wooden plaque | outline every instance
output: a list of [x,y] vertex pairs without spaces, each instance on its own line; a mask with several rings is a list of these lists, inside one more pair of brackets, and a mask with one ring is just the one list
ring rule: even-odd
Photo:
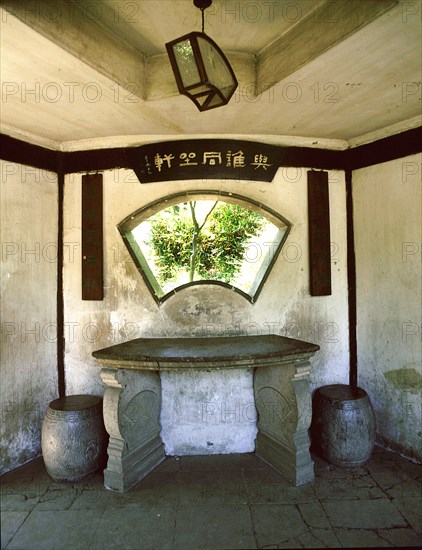
[[308,171],[308,208],[309,242],[310,282],[310,294],[314,296],[331,295],[331,261],[330,238],[330,222],[329,199],[328,172],[322,171]]
[[102,189],[103,178],[102,174],[82,175],[82,300],[102,300],[104,296],[103,283],[103,187]]
[[197,140],[184,140],[154,143],[127,150],[129,161],[141,183],[194,179],[228,179],[271,182],[280,164],[280,155],[278,146],[266,144],[239,140],[217,139],[199,139]]

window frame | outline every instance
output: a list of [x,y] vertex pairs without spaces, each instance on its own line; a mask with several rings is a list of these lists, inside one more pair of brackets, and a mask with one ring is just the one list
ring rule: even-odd
[[[242,296],[252,304],[256,302],[268,277],[293,226],[291,222],[277,212],[262,203],[243,195],[219,190],[190,190],[165,196],[142,207],[123,219],[117,226],[119,232],[137,269],[140,273],[147,287],[159,306],[172,296],[187,288],[200,285],[217,285],[234,291]],[[140,248],[134,240],[131,231],[141,223],[161,211],[175,204],[189,202],[194,200],[219,200],[227,203],[236,204],[257,212],[279,228],[286,227],[284,234],[260,281],[253,295],[249,294],[237,287],[222,281],[208,279],[190,282],[179,286],[166,293],[162,289],[151,269]]]

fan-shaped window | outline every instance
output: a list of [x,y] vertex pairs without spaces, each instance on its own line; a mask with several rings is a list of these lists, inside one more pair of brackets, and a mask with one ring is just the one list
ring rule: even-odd
[[218,284],[235,290],[252,302],[256,300],[264,282],[286,239],[291,225],[285,218],[268,208],[248,198],[224,192],[197,192],[193,191],[164,198],[137,211],[121,222],[118,228],[133,259],[155,299],[160,303],[182,288],[199,284]]

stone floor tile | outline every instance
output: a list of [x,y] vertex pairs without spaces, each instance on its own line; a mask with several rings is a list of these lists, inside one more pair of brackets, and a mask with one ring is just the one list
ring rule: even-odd
[[298,548],[303,548],[303,544],[297,539],[292,539],[287,541],[286,541],[276,544],[278,545],[273,545],[265,546],[265,549],[269,548],[280,549],[288,549],[286,550]]
[[[73,487],[74,493],[70,508],[73,510],[93,509],[104,510],[110,502],[119,498],[124,501],[130,493],[121,494],[108,490],[104,486],[104,482],[103,475],[101,474],[92,477],[88,480],[82,483],[74,484]],[[41,508],[41,503],[37,506],[37,510]],[[44,496],[48,498],[48,493]]]
[[243,453],[239,454],[217,455],[192,455],[177,457],[180,461],[182,471],[206,471],[227,470],[252,469],[256,470],[261,468],[265,469],[272,468],[254,453]]
[[378,484],[386,488],[392,487],[404,483],[410,479],[419,479],[421,482],[422,472],[421,465],[405,459],[399,455],[381,449],[374,453],[370,461],[365,466],[368,471]]
[[312,502],[310,503],[301,503],[297,505],[298,508],[306,525],[310,528],[323,529],[331,529],[331,526],[328,520],[324,510],[322,506],[319,502]]
[[270,548],[340,548],[340,542],[331,530],[314,529],[307,532],[294,539],[290,539],[276,545],[265,546],[265,549]]
[[220,455],[184,456],[180,457],[181,465],[181,472],[194,471],[222,471],[233,470],[240,471],[242,465],[246,462],[241,454],[230,454],[226,455]]
[[[102,501],[106,504],[105,508],[109,510],[122,510],[122,513],[124,513],[124,509],[138,506],[142,505],[139,497],[132,492],[122,493],[118,493],[113,491],[103,490],[108,494],[102,496]],[[80,498],[82,499],[79,505],[77,500],[73,505],[72,509],[84,509],[84,501],[91,500],[91,496],[82,494]],[[158,498],[153,497],[153,499],[158,500],[163,500]]]
[[242,471],[243,478],[246,480],[250,479],[254,481],[264,480],[268,481],[268,480],[284,484],[286,486],[293,485],[289,481],[273,468],[261,460],[260,462],[261,467],[257,468],[247,468]]
[[365,467],[365,466],[350,468],[341,467],[330,464],[326,462],[321,458],[314,455],[314,468],[315,476],[316,480],[321,479],[328,481],[337,480],[350,479],[354,479],[368,474],[368,472]]
[[[336,548],[340,547],[339,540],[332,529],[317,529],[313,528],[309,530],[314,540],[316,541],[308,545],[303,546],[305,547],[309,547],[313,548],[317,545],[317,541],[321,541],[326,547],[331,548]],[[305,542],[304,537],[302,537],[298,540]]]
[[408,522],[410,525],[417,533],[422,534],[422,500],[419,498],[394,498],[392,502]]
[[243,470],[243,476],[248,494],[248,502],[256,504],[274,503],[279,504],[294,504],[298,502],[307,502],[318,501],[314,489],[313,483],[309,483],[296,487],[268,465],[266,469],[248,470]]
[[264,469],[268,469],[269,465],[261,459],[254,453],[246,453],[238,455],[238,462],[240,466],[243,470],[247,470],[251,469],[253,470]]
[[177,505],[180,500],[180,472],[172,472],[157,470],[152,473],[140,481],[127,495],[127,504],[134,503],[143,506],[172,506]]
[[39,501],[33,509],[39,511],[43,510],[50,511],[66,510],[72,507],[74,501],[83,493],[83,488],[76,485],[69,485],[56,483],[52,483],[45,493],[40,497]]
[[276,545],[277,547],[284,543],[294,540],[309,531],[299,512],[295,506],[291,505],[250,505],[256,539],[259,547],[266,547],[270,545]]
[[315,479],[313,483],[317,496],[320,500],[351,499],[386,498],[385,493],[369,473],[365,466],[354,468],[343,468],[328,464],[319,457],[314,456],[315,462]]
[[131,501],[131,493],[127,493],[121,494],[106,490],[103,486],[99,488],[94,487],[84,488],[80,494],[76,495],[71,505],[71,510],[87,510],[91,509],[102,510],[108,508],[112,509],[125,507],[129,505]]
[[250,478],[244,481],[245,490],[247,494],[246,498],[248,503],[256,505],[269,504],[289,504],[287,493],[288,489],[286,481],[285,480],[279,481],[274,481],[266,478],[256,479]]
[[1,549],[4,549],[10,541],[16,532],[23,523],[29,513],[24,511],[2,511],[1,516]]
[[277,472],[264,463],[265,467],[257,469],[245,469],[242,473],[244,484],[247,494],[247,501],[251,504],[267,504],[271,503],[280,504],[287,503],[286,491],[289,486],[289,482]]
[[84,488],[96,487],[100,486],[104,487],[104,476],[103,471],[98,471],[86,479],[82,481],[75,484],[76,486]]
[[173,456],[174,457],[166,457],[166,458],[159,466],[160,472],[177,472],[181,471],[181,457],[177,457]]
[[[38,483],[36,479],[21,479],[17,478],[11,479],[8,475],[1,478],[0,497],[1,510],[18,511],[31,511],[37,504],[48,489],[48,485],[42,482]],[[50,479],[50,484],[52,483]]]
[[181,472],[179,477],[180,491],[180,504],[188,506],[191,505],[214,505],[219,506],[247,504],[247,494],[241,471],[233,470],[220,471],[222,472],[200,471]]
[[[385,464],[378,465],[378,468],[368,468],[368,471],[376,483],[387,491],[391,489],[395,490],[397,493],[397,488],[402,491],[401,487],[408,483],[412,484],[417,483],[416,479],[411,477],[404,471],[396,467],[394,462],[391,467]],[[395,496],[405,496],[403,495],[397,495]]]
[[245,506],[181,506],[177,512],[174,542],[174,549],[203,549],[210,550],[219,548],[229,549],[256,548],[249,508]]
[[422,487],[420,482],[416,479],[409,478],[405,480],[394,484],[392,486],[386,487],[385,492],[390,498],[417,498],[422,499]]
[[281,548],[287,548],[339,548],[340,544],[338,539],[331,529],[310,529],[309,531],[294,539],[281,544]]
[[23,524],[18,530],[6,549],[10,550],[86,550],[89,546],[100,520],[101,512],[95,511],[83,511],[61,510],[59,511],[35,511],[31,512]]
[[98,495],[100,504],[107,509],[114,510],[123,509],[140,506],[166,506],[168,507],[177,506],[180,500],[180,484],[176,473],[165,472],[161,473],[153,473],[146,477],[130,490],[124,493],[107,490],[105,487],[86,490],[73,502],[72,509],[83,509]]
[[[2,476],[3,546],[5,538],[14,535],[7,548],[57,550],[72,548],[91,548],[92,538],[98,550],[114,546],[113,529],[120,525],[127,529],[124,547],[119,540],[119,548],[188,548],[219,548],[264,546],[268,548],[410,546],[419,544],[422,535],[421,482],[420,465],[410,463],[398,455],[376,448],[369,462],[358,468],[338,468],[315,456],[315,481],[296,488],[254,454],[169,457],[130,491],[123,494],[105,490],[102,471],[80,484],[57,484],[48,477],[43,463],[40,459]],[[125,524],[137,526],[137,536]]]
[[289,485],[285,488],[284,493],[289,504],[303,503],[310,502],[315,502],[318,500],[317,495],[315,489],[314,483],[309,483],[296,487],[290,483],[287,484]]
[[141,506],[125,509],[123,514],[121,510],[106,510],[102,516],[94,536],[89,546],[90,550],[118,549],[132,550],[149,549],[153,548],[162,549],[172,548],[176,513],[175,508],[150,506],[146,507]]
[[381,537],[373,530],[357,529],[350,529],[338,528],[333,531],[343,547],[350,548],[359,548],[382,547],[386,547],[393,546]]
[[387,450],[377,445],[375,445],[370,461],[366,464],[370,469],[373,468],[377,469],[383,466],[386,466],[391,469],[398,469],[409,474],[411,477],[420,475],[420,464],[406,459],[399,454]]
[[375,500],[350,500],[323,502],[322,505],[328,517],[330,524],[334,527],[340,527],[356,529],[370,529],[400,527],[406,527],[407,523],[394,505],[388,499],[377,499]]
[[398,461],[398,465],[402,471],[408,475],[409,477],[421,479],[422,475],[422,471],[421,464],[409,460],[405,460],[401,459],[403,460]]
[[350,476],[348,478],[327,480],[316,479],[313,484],[317,496],[320,501],[363,499],[385,499],[387,495],[375,482],[370,475],[366,474],[362,476],[355,475],[354,477]]
[[413,529],[409,528],[398,528],[396,529],[383,529],[377,530],[377,534],[382,538],[386,540],[390,543],[395,547],[422,547],[422,534],[416,533]]

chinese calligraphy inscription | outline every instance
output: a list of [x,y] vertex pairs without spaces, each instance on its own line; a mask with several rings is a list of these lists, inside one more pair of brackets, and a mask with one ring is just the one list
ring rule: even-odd
[[262,181],[272,181],[279,165],[277,151],[277,147],[266,144],[235,140],[190,140],[166,142],[145,145],[130,151],[132,166],[142,184],[158,181],[190,179],[228,179]]

